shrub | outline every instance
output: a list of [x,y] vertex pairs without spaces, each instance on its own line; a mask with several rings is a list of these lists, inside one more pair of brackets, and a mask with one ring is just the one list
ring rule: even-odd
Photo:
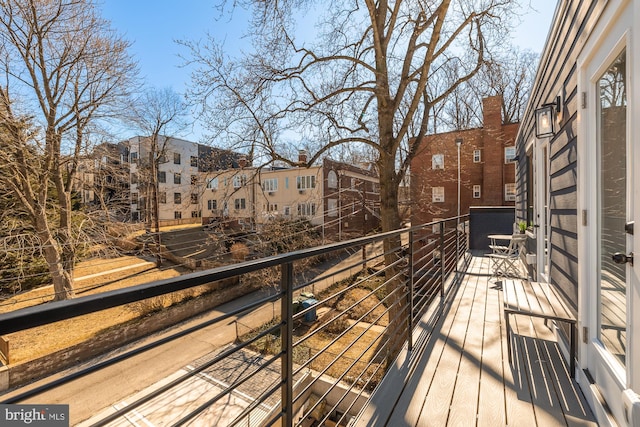
[[246,260],[246,259],[249,254],[249,249],[246,245],[242,243],[236,242],[231,246],[230,250],[232,257],[235,261],[242,261]]

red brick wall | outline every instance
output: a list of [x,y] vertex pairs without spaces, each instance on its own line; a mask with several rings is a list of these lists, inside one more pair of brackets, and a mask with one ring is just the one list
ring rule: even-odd
[[[460,214],[468,214],[470,206],[513,206],[514,202],[505,202],[504,197],[504,184],[515,182],[515,164],[504,164],[504,148],[513,145],[519,124],[502,125],[501,110],[501,96],[487,98],[483,99],[484,115],[484,126],[481,128],[430,135],[425,138],[416,157],[412,161],[411,170],[412,223],[415,225],[430,222],[437,218],[447,218],[457,215],[457,200],[458,172],[456,139],[461,137],[462,141],[460,152]],[[444,170],[432,170],[432,156],[435,154],[444,154]],[[432,187],[444,187],[445,202],[432,202]],[[473,185],[481,185],[481,198],[473,198]],[[474,163],[474,150],[481,150],[481,162]]]

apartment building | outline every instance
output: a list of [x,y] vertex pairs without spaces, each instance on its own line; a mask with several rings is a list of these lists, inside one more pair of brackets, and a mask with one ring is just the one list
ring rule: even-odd
[[515,169],[516,151],[514,143],[519,123],[503,124],[501,112],[502,96],[494,96],[483,99],[483,127],[466,130],[429,135],[425,137],[420,150],[411,163],[411,179],[412,223],[417,224],[430,222],[434,220],[456,216],[458,212],[458,198],[460,214],[469,213],[469,206],[513,206],[516,198]]
[[176,138],[159,137],[155,149],[151,148],[151,138],[137,136],[125,142],[127,149],[130,168],[130,201],[132,221],[146,221],[152,208],[151,188],[154,182],[151,178],[151,162],[155,160],[157,171],[158,205],[158,216],[160,225],[168,225],[192,223],[201,223],[202,205],[201,198],[204,191],[202,175],[220,170],[231,170],[239,167],[240,155],[227,150],[222,150]]
[[[77,190],[85,204],[101,204],[111,210],[117,203],[121,219],[136,222],[148,222],[153,211],[153,185],[157,185],[159,222],[161,226],[194,223],[212,224],[221,228],[259,230],[264,224],[277,218],[305,218],[324,233],[333,236],[338,240],[365,234],[379,227],[379,184],[377,172],[372,165],[355,165],[324,159],[321,165],[307,166],[307,152],[300,151],[296,166],[284,166],[254,167],[244,155],[199,144],[176,138],[159,138],[156,148],[152,148],[150,138],[138,136],[116,144],[105,144],[94,151],[94,155],[83,163],[77,181]],[[151,179],[153,160],[156,168],[156,180]]]
[[307,154],[301,150],[298,160],[299,167],[251,167],[242,159],[238,169],[216,171],[205,175],[202,200],[203,224],[214,224],[228,228],[260,229],[264,224],[277,218],[303,218],[319,228],[325,236],[330,235],[339,240],[350,236],[361,235],[379,227],[379,191],[377,174],[373,168],[350,165],[325,158],[320,166],[306,166]]
[[95,147],[92,153],[79,161],[73,184],[73,191],[81,204],[109,215],[112,220],[122,220],[130,218],[129,182],[128,157],[126,147],[122,144],[114,144],[104,143]]

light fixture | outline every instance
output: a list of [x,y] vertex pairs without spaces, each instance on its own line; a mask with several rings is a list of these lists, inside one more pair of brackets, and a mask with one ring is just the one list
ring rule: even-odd
[[535,117],[536,137],[539,138],[554,136],[556,132],[556,116],[561,110],[561,97],[557,95],[555,102],[542,105],[541,107],[535,110]]

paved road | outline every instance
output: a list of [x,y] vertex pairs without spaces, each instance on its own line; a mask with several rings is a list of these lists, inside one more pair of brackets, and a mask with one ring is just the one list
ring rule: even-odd
[[[280,311],[279,302],[266,304],[242,319],[228,319],[205,328],[82,378],[78,379],[32,398],[24,403],[70,404],[70,425],[74,425],[97,414],[104,409],[118,403],[184,369],[195,360],[211,353],[236,339],[236,320],[249,327],[257,327],[271,320],[274,314]],[[170,333],[185,329],[199,322],[215,318],[265,297],[265,291],[259,291],[220,306],[216,309],[191,321],[172,329]],[[345,271],[315,284],[313,289],[317,292],[355,273],[362,267],[357,267],[349,271]],[[362,258],[359,252],[322,272],[321,276],[326,276],[332,271],[336,271]],[[156,339],[167,334],[157,334],[148,339]],[[131,349],[134,345],[130,345],[121,350]],[[143,340],[135,345],[144,345]]]

